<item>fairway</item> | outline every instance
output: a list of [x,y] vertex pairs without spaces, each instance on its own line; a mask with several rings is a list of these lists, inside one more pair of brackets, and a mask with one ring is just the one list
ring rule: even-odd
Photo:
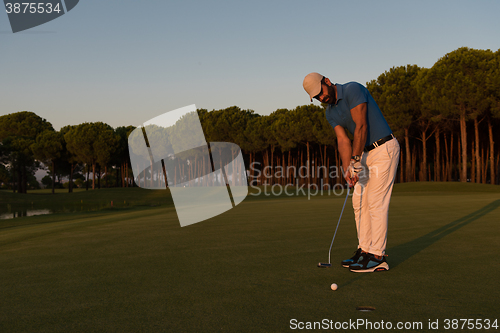
[[[500,320],[498,308],[500,266],[496,257],[500,249],[500,186],[450,183],[396,183],[391,203],[387,255],[390,271],[375,273],[352,273],[340,266],[340,261],[351,256],[357,244],[352,206],[349,198],[332,250],[332,268],[320,269],[315,265],[328,259],[328,250],[345,196],[319,195],[312,197],[249,197],[234,209],[205,221],[181,229],[173,205],[166,199],[160,206],[60,214],[22,218],[23,222],[16,226],[0,224],[0,332],[272,332],[305,331],[291,328],[291,321],[307,323],[323,321],[346,322],[364,319],[373,322],[391,322],[394,330],[398,322],[423,323],[418,332],[444,331],[445,319]],[[439,320],[439,330],[428,330],[429,321]],[[357,306],[375,307],[373,312],[356,311]],[[340,286],[336,292],[329,289],[332,282]],[[374,331],[360,326],[357,331]]]

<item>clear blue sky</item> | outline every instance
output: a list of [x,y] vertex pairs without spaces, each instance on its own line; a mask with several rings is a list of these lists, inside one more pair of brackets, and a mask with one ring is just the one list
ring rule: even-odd
[[422,67],[431,67],[440,57],[460,47],[497,50],[500,46],[500,1],[464,1],[460,0],[420,1],[350,1],[318,0],[248,1],[82,0],[73,10],[58,19],[26,31],[12,34],[6,12],[0,12],[0,115],[26,110],[34,112],[50,121],[56,129],[69,124],[102,121],[114,127],[125,125],[138,125],[162,113],[191,104],[210,110],[236,105],[266,115],[280,108],[291,108],[308,103],[307,95],[302,88],[302,78],[311,71],[318,71],[338,83],[357,81],[364,84],[394,66],[416,64]]

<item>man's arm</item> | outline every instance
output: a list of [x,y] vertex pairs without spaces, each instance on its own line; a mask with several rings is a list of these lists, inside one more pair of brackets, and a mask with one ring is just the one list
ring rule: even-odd
[[344,176],[347,182],[352,186],[357,182],[357,175],[353,178],[351,178],[350,172],[347,172],[348,168],[350,164],[350,160],[352,155],[352,151],[351,142],[346,133],[343,127],[338,124],[334,129],[337,137],[338,147],[340,156],[342,163],[342,167]]
[[365,146],[367,138],[367,103],[365,102],[357,106],[350,110],[352,118],[356,125],[354,136],[352,151],[352,156],[361,155]]

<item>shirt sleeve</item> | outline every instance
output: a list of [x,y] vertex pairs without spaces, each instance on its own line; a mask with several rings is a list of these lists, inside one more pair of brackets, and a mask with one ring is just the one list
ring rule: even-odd
[[333,128],[335,128],[338,124],[334,119],[334,118],[331,113],[332,112],[329,106],[325,111],[325,115],[327,120],[332,127]]
[[368,98],[367,89],[360,84],[356,82],[349,83],[351,84],[344,85],[344,97],[350,110],[359,105],[363,103],[368,103]]

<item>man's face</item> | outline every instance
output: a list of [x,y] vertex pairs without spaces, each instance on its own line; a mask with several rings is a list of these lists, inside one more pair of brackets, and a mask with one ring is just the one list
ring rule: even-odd
[[320,94],[319,94],[314,97],[322,103],[331,104],[335,102],[335,92],[333,87],[330,82],[330,84],[322,82],[321,85],[321,90]]

